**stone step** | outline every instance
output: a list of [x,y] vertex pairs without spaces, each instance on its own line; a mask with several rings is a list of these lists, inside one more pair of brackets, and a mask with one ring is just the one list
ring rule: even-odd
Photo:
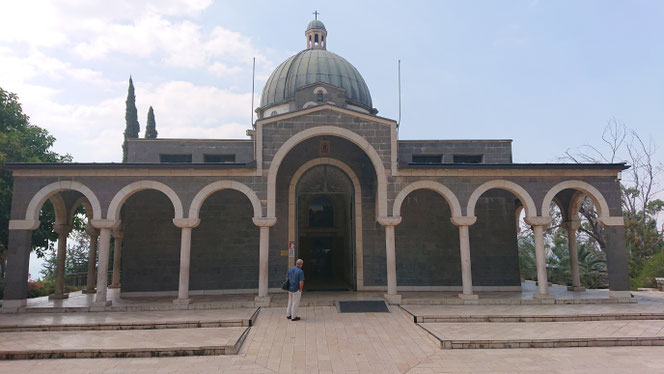
[[118,331],[58,331],[36,332],[0,332],[0,359],[35,359],[145,357],[220,355],[237,354],[251,327],[224,327],[216,328],[171,329]]
[[441,349],[527,348],[591,347],[624,346],[664,346],[664,320],[639,320],[637,321],[602,321],[580,322],[548,322],[514,323],[437,323],[417,324],[424,330],[438,343]]
[[0,332],[29,331],[72,331],[95,330],[134,330],[199,328],[214,327],[248,327],[253,325],[259,313],[260,308],[246,308],[248,309],[202,310],[194,313],[186,311],[136,312],[67,313],[61,314],[48,313],[38,314],[0,314]]
[[620,304],[585,305],[576,304],[572,305],[557,305],[505,306],[495,305],[491,306],[477,305],[452,306],[432,305],[402,305],[401,308],[411,315],[416,323],[463,323],[498,322],[552,322],[595,321],[628,320],[664,320],[664,303],[643,301],[638,303]]

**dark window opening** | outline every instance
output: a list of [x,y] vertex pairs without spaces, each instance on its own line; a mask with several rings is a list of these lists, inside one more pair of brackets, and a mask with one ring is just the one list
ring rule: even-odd
[[456,163],[482,163],[483,156],[481,155],[454,155],[453,158],[453,162]]
[[191,163],[192,161],[192,155],[190,154],[160,154],[160,162],[165,163]]
[[204,162],[207,163],[231,163],[235,162],[235,154],[204,154]]
[[322,102],[324,99],[324,94],[322,92],[318,92],[316,96],[317,97],[317,101]]
[[315,43],[317,44],[319,40],[318,39],[318,34],[315,34],[314,37],[314,43]]
[[333,206],[330,200],[326,198],[322,197],[317,197],[312,199],[309,205],[309,227],[316,228],[320,228],[333,227],[334,221],[334,217]]
[[440,155],[413,155],[412,158],[412,162],[418,164],[441,164],[442,162],[442,155],[438,154]]

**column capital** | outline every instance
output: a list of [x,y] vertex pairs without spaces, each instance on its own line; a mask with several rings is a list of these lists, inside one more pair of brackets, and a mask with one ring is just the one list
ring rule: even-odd
[[603,217],[602,216],[598,217],[598,219],[603,225],[608,226],[624,226],[624,217],[620,216],[605,216]]
[[578,230],[581,224],[582,223],[578,220],[574,220],[570,221],[566,221],[562,223],[563,228],[567,229],[568,230]]
[[114,228],[112,232],[112,236],[117,239],[119,239],[123,238],[124,234],[123,230],[119,228]]
[[174,225],[182,229],[187,228],[191,229],[197,227],[200,223],[200,219],[196,218],[181,218],[179,219],[173,219],[173,221]]
[[90,222],[94,228],[101,229],[111,229],[119,227],[121,224],[121,220],[101,219],[94,219],[90,221]]
[[57,233],[60,234],[67,235],[73,230],[73,226],[72,225],[62,224],[57,224],[57,223],[53,226],[53,230]]
[[40,225],[40,221],[38,220],[10,220],[9,223],[9,230],[33,230],[37,229]]
[[97,237],[99,234],[99,230],[95,228],[91,225],[87,225],[89,226],[85,230],[87,234],[92,237]]
[[535,226],[546,226],[550,224],[551,223],[551,219],[550,217],[538,216],[531,216],[529,217],[525,217],[525,221],[528,225]]
[[477,217],[475,216],[453,216],[450,218],[452,223],[457,226],[469,226],[475,224]]
[[383,226],[395,226],[400,224],[402,220],[402,216],[389,217],[385,216],[383,217],[378,217],[377,221]]
[[256,226],[263,227],[270,227],[275,225],[277,221],[277,217],[253,217],[253,222]]

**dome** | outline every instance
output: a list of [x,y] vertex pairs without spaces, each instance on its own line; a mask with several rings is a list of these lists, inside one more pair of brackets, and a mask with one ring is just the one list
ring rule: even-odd
[[319,20],[312,20],[309,24],[308,23],[307,30],[315,29],[319,29],[326,30],[325,25]]
[[[301,51],[280,64],[269,77],[263,90],[261,99],[260,110],[264,110],[270,107],[282,104],[295,98],[295,93],[298,89],[321,82],[343,89],[345,93],[346,103],[364,109],[371,113],[377,113],[373,107],[370,93],[368,87],[363,78],[355,67],[342,57],[327,50],[325,37],[327,33],[322,22],[318,20],[314,20],[309,23],[306,33],[308,41],[307,49]],[[312,43],[311,35],[315,38]],[[320,37],[320,44],[317,44]]]

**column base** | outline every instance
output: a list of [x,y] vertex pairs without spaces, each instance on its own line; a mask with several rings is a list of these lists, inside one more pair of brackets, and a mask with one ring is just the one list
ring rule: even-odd
[[391,305],[397,305],[401,304],[402,300],[402,299],[401,295],[396,295],[384,294],[384,299]]
[[614,291],[610,290],[609,292],[609,296],[610,298],[621,299],[631,299],[632,296],[631,291]]
[[69,296],[68,292],[60,295],[54,294],[49,295],[48,298],[50,300],[56,300],[67,299]]
[[18,300],[3,300],[2,308],[0,308],[0,313],[17,313],[19,309],[26,306],[27,304],[27,299],[22,299]]
[[191,298],[181,299],[183,298],[172,299],[172,303],[176,305],[187,305],[191,304],[192,300]]
[[568,286],[567,289],[568,291],[579,292],[585,292],[586,290],[586,288],[581,286]]
[[538,294],[533,294],[533,298],[534,300],[551,301],[555,301],[555,296],[550,294],[542,294],[536,293]]
[[478,295],[476,294],[465,294],[461,293],[463,294],[458,294],[458,298],[465,301],[475,301],[479,299]]
[[105,311],[106,307],[111,306],[112,304],[111,300],[107,300],[103,301],[93,301],[90,307],[90,311],[96,312],[101,311]]
[[84,294],[94,294],[96,293],[96,289],[83,289],[82,292]]
[[269,296],[256,296],[255,299],[255,306],[258,307],[268,307],[270,303],[271,299],[271,297]]
[[116,285],[112,284],[107,287],[110,289],[117,289],[121,287],[121,285],[119,284]]

